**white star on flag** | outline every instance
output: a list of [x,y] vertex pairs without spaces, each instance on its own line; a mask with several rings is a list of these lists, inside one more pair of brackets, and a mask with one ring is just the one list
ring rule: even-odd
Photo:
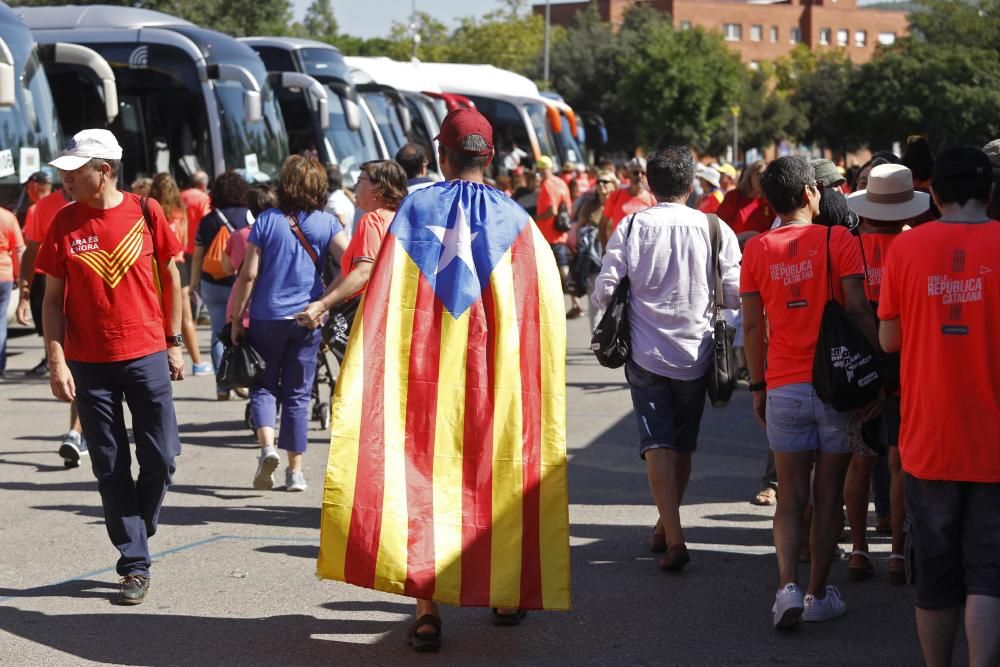
[[443,249],[435,274],[439,274],[456,258],[463,262],[475,276],[476,271],[472,254],[472,243],[480,232],[472,233],[464,210],[460,205],[455,225],[451,228],[438,226],[426,226],[433,233],[443,245]]

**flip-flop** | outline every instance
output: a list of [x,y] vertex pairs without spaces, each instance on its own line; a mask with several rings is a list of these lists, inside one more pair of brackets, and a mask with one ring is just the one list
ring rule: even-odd
[[[416,652],[436,652],[440,648],[442,640],[441,624],[441,620],[438,616],[430,614],[425,614],[417,619],[413,625],[407,631],[407,636],[410,644]],[[428,625],[434,627],[434,632],[418,632],[418,628]]]
[[751,502],[755,505],[760,506],[772,506],[776,505],[777,491],[769,486],[760,491]]
[[856,582],[861,581],[873,575],[874,567],[869,554],[864,551],[856,550],[851,552],[850,557],[851,562],[855,556],[862,556],[865,560],[864,565],[859,566],[848,563],[848,569],[850,580]]
[[515,626],[520,624],[527,614],[527,610],[519,608],[515,613],[500,613],[498,608],[492,608],[493,618],[494,624],[498,626]]

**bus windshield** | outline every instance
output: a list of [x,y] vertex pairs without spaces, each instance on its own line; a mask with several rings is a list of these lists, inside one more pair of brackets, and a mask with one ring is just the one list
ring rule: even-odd
[[284,160],[288,155],[288,146],[282,119],[271,88],[265,77],[261,77],[261,91],[263,120],[253,123],[247,123],[244,106],[244,87],[238,83],[227,81],[215,81],[215,89],[223,124],[223,151],[227,168],[245,169],[247,177],[260,181],[276,180]]
[[61,137],[53,106],[52,96],[46,76],[39,60],[29,32],[25,29],[7,30],[0,27],[0,36],[8,46],[14,58],[16,94],[16,104],[11,107],[0,107],[0,205],[13,208],[20,190],[20,185],[30,174],[56,157],[61,149]]
[[562,114],[561,130],[556,137],[559,150],[560,158],[564,163],[569,162],[578,163],[582,161],[583,155],[578,142],[572,133],[571,125],[568,116]]
[[363,111],[359,113],[360,127],[357,131],[349,129],[345,114],[345,105],[352,103],[338,95],[334,90],[327,88],[330,97],[329,112],[329,125],[325,132],[325,138],[332,147],[332,152],[336,157],[343,175],[345,186],[352,187],[360,170],[360,165],[365,162],[380,159],[377,140],[368,116]]
[[546,107],[544,103],[539,102],[537,103],[525,103],[524,107],[527,113],[535,133],[538,143],[538,147],[542,155],[546,155],[555,158],[561,157],[554,153],[552,137],[549,126],[546,113]]
[[408,137],[400,119],[394,102],[381,92],[369,92],[360,93],[370,109],[381,132],[390,156],[394,156],[402,146],[408,142]]

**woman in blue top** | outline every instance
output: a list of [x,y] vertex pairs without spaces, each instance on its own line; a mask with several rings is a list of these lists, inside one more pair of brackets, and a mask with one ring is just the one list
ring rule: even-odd
[[287,450],[286,491],[305,491],[306,484],[302,468],[302,455],[306,449],[310,400],[322,330],[301,327],[293,317],[324,292],[320,271],[329,253],[338,263],[347,245],[347,237],[339,220],[324,211],[328,194],[326,170],[316,158],[294,155],[286,160],[281,171],[277,193],[279,207],[262,212],[254,224],[248,240],[248,248],[235,286],[236,294],[232,324],[232,339],[234,343],[244,337],[243,314],[249,300],[250,327],[246,334],[250,343],[266,361],[266,370],[250,393],[251,416],[261,448],[253,488],[260,490],[272,488],[279,457],[275,447],[275,431],[278,402],[282,408],[279,448]]

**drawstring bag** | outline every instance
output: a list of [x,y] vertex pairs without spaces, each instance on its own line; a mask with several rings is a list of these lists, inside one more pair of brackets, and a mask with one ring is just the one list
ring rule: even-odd
[[849,314],[834,297],[830,243],[831,228],[827,228],[828,300],[825,305],[814,355],[812,383],[818,397],[838,411],[845,412],[865,407],[879,397],[883,382],[883,372],[881,356],[865,336]]
[[[627,309],[629,299],[630,283],[628,275],[622,277],[614,292],[603,316],[592,334],[591,349],[602,366],[610,368],[618,368],[624,365],[630,357],[631,349],[630,332]],[[624,245],[626,249],[635,215],[633,214],[628,223]]]

